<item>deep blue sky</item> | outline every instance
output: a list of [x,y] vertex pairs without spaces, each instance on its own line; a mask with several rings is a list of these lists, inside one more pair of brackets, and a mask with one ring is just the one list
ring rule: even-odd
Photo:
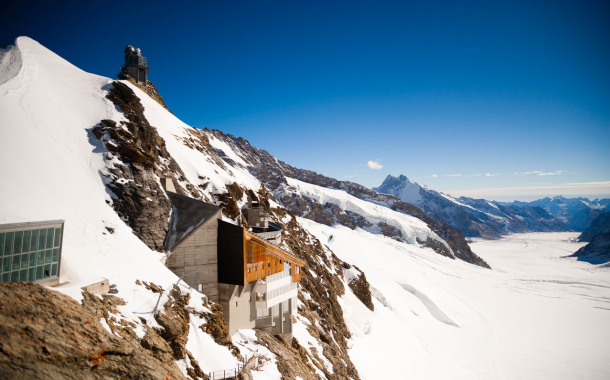
[[[122,63],[122,53],[126,44],[141,48],[151,67],[149,78],[163,95],[170,109],[187,124],[221,130],[243,138],[290,164],[340,179],[349,179],[370,187],[379,185],[388,174],[403,174],[436,190],[494,199],[527,199],[558,195],[610,196],[610,183],[595,188],[581,184],[576,191],[563,184],[610,181],[610,5],[609,1],[547,2],[410,2],[217,1],[161,3],[108,1],[91,3],[81,2],[14,2],[4,6],[0,45],[22,34],[33,38],[85,71],[115,78]],[[382,169],[372,170],[367,162],[376,160]],[[479,190],[518,187],[526,190]]]

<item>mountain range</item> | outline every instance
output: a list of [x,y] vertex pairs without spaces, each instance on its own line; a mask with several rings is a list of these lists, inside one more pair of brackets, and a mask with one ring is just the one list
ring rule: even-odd
[[496,202],[465,197],[454,198],[449,195],[436,191],[412,181],[403,175],[396,177],[388,175],[381,186],[372,188],[376,192],[395,196],[420,208],[427,216],[446,223],[456,228],[466,237],[475,237],[487,239],[497,239],[503,236],[516,233],[539,232],[563,232],[572,230],[568,225],[554,217],[542,207],[525,205],[504,205]]
[[530,202],[512,201],[514,202],[499,202],[499,204],[510,206],[524,206],[541,207],[550,214],[565,223],[573,229],[577,231],[583,231],[589,227],[594,219],[602,213],[610,210],[610,199],[597,199],[591,200],[587,198],[565,198],[561,196],[557,196],[552,198],[548,197]]

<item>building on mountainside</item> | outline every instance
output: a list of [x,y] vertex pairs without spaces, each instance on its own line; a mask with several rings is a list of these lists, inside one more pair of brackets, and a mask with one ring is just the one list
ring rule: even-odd
[[281,240],[282,228],[278,225],[269,221],[270,216],[262,206],[256,201],[249,202],[249,207],[242,209],[242,213],[243,213],[254,234],[263,239],[276,245],[281,244]]
[[[191,286],[206,294],[210,300],[222,305],[225,321],[229,327],[229,335],[233,334],[239,329],[256,328],[287,337],[292,337],[293,314],[297,306],[297,284],[300,280],[301,269],[306,263],[255,233],[248,232],[245,228],[222,221],[222,208],[173,192],[173,185],[169,179],[162,182],[172,205],[172,215],[165,243],[167,253],[166,266]],[[269,226],[260,228],[269,230]],[[273,241],[279,241],[274,236]],[[271,231],[262,231],[263,234]]]
[[147,73],[149,69],[146,58],[142,56],[140,49],[134,49],[132,45],[128,45],[125,49],[124,54],[124,62],[121,73],[120,72],[119,76],[124,75],[132,77],[137,83],[146,85],[147,81]]
[[64,220],[47,221],[9,224],[0,225],[0,259],[1,263],[0,272],[1,282],[34,282],[49,286],[59,284],[59,278],[63,238]]

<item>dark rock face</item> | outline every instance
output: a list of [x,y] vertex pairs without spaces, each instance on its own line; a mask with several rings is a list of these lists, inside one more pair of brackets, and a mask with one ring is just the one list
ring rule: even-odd
[[606,212],[598,216],[591,224],[589,228],[584,231],[579,237],[579,241],[584,242],[591,242],[580,249],[571,256],[577,257],[581,260],[589,261],[593,263],[605,263],[610,261],[610,212]]
[[[272,190],[279,202],[288,210],[295,215],[311,219],[324,224],[331,225],[335,223],[340,223],[352,228],[353,224],[360,226],[368,226],[360,217],[358,222],[346,211],[352,222],[345,218],[336,218],[330,209],[296,194],[287,191],[288,186],[286,178],[292,178],[323,187],[344,190],[349,194],[363,200],[385,204],[392,209],[415,217],[423,221],[440,237],[448,243],[457,258],[482,267],[489,268],[488,264],[482,259],[472,252],[462,233],[447,223],[440,221],[428,216],[417,207],[392,195],[378,193],[363,186],[349,181],[339,181],[305,169],[298,169],[278,160],[266,151],[253,147],[247,140],[222,133],[221,131],[205,129],[204,131],[229,145],[243,160],[250,165],[245,168],[260,181]],[[444,255],[453,257],[445,246]],[[231,165],[237,165],[234,161]]]
[[76,380],[103,379],[156,379],[169,378],[187,380],[173,360],[165,361],[160,360],[144,348],[125,331],[129,326],[120,329],[126,337],[122,338],[108,333],[100,323],[100,315],[110,312],[116,303],[124,302],[116,297],[100,299],[95,296],[85,297],[85,306],[64,295],[33,283],[1,283],[0,288],[0,353],[0,372],[4,379],[72,379]]
[[591,242],[595,236],[599,234],[610,233],[610,212],[606,212],[601,214],[594,220],[589,227],[581,233],[578,240],[581,242]]
[[389,175],[380,187],[372,189],[381,193],[393,195],[410,202],[422,210],[428,217],[445,222],[457,229],[465,236],[489,239],[498,239],[502,236],[514,233],[564,231],[571,231],[570,227],[538,207],[524,206],[509,206],[481,199],[475,199],[466,197],[452,198],[413,182],[403,175],[396,177]]
[[[108,162],[107,186],[118,197],[111,203],[115,210],[132,228],[134,233],[150,248],[159,251],[163,251],[163,244],[168,228],[171,205],[155,176],[163,176],[163,172],[174,172],[183,177],[182,171],[167,151],[164,140],[158,135],[156,128],[150,125],[144,115],[144,108],[135,94],[129,87],[119,82],[115,82],[107,97],[122,110],[129,122],[117,123],[111,120],[104,120],[91,131],[103,143],[108,152],[105,157]],[[115,163],[117,157],[123,164]],[[164,164],[162,159],[169,163],[169,165]]]
[[353,269],[358,272],[358,275],[354,276],[348,281],[348,285],[353,292],[360,301],[372,311],[374,311],[374,305],[372,301],[372,296],[370,290],[370,286],[368,282],[364,273],[359,268],[355,266],[351,266],[350,264],[343,262],[342,265],[344,269]]
[[118,77],[119,79],[128,81],[135,86],[136,86],[146,93],[154,100],[167,110],[168,112],[173,113],[167,106],[164,101],[163,98],[157,90],[153,83],[149,81],[145,84],[136,82],[136,80],[129,75],[125,75],[121,73]]

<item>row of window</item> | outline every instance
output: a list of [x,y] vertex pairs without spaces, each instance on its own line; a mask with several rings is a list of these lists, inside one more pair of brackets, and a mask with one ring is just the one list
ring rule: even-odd
[[61,228],[45,228],[41,229],[31,230],[0,233],[0,257],[29,252],[43,250],[51,248],[58,248],[60,244],[61,232]]
[[[258,265],[257,264],[254,268],[255,273],[258,269]],[[273,266],[275,266],[277,265],[277,261],[273,261]],[[247,273],[251,273],[251,268],[248,268],[247,271]],[[260,269],[263,270],[264,268],[264,264],[262,264]],[[279,262],[281,265],[283,262],[283,260],[280,259]],[[269,269],[271,266],[271,262],[269,262],[268,265]]]
[[59,248],[45,250],[43,251],[33,252],[21,254],[16,254],[12,256],[6,256],[0,259],[0,273],[5,273],[17,270],[31,268],[46,264],[57,263],[59,260]]
[[58,264],[56,263],[54,264],[48,264],[10,272],[2,273],[1,278],[1,282],[17,282],[24,281],[28,282],[36,281],[49,278],[58,274]]

